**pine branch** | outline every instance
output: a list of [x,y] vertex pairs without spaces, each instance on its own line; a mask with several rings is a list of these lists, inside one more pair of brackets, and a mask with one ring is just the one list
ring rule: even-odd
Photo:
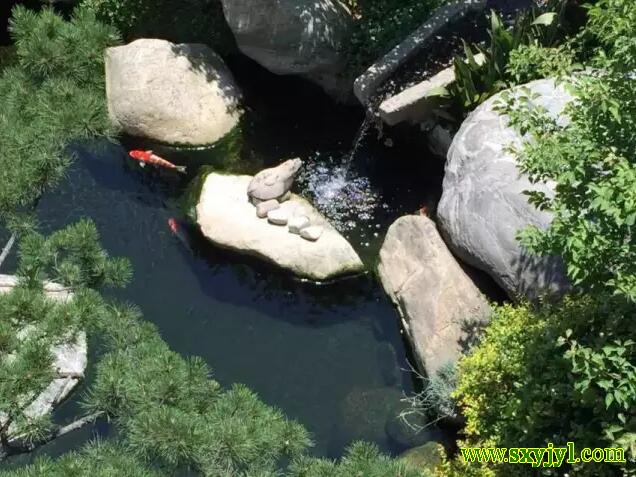
[[4,441],[0,447],[0,462],[10,456],[30,452],[34,450],[38,446],[43,445],[67,434],[94,422],[106,412],[99,411],[94,413],[84,416],[64,426],[59,427],[52,431],[48,436],[36,443],[21,444],[19,436],[9,441]]
[[15,233],[13,233],[4,247],[0,255],[0,267],[1,269],[2,265],[9,254],[17,238]]

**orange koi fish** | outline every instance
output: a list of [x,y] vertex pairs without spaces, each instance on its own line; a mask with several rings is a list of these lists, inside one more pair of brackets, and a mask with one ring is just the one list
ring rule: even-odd
[[155,165],[156,166],[175,170],[181,173],[185,174],[186,170],[185,166],[178,166],[154,154],[152,150],[142,151],[144,150],[133,150],[129,152],[130,157],[131,157],[139,162],[143,168],[147,164]]

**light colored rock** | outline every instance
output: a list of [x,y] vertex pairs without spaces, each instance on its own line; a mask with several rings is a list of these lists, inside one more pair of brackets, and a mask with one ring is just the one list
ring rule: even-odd
[[295,216],[290,219],[288,223],[288,229],[290,233],[298,235],[300,234],[302,230],[310,226],[310,222],[308,217],[302,215],[300,216]]
[[403,216],[392,224],[388,231],[380,253],[379,275],[384,289],[398,309],[405,330],[414,352],[419,368],[431,376],[446,362],[455,361],[470,338],[468,325],[481,324],[488,321],[491,311],[487,301],[447,248],[432,221],[424,216]]
[[300,231],[300,236],[304,239],[311,241],[317,241],[322,235],[324,230],[322,226],[318,226],[314,225],[315,226],[310,226],[305,228]]
[[230,72],[219,56],[203,44],[174,44],[160,39],[141,39],[124,46],[108,48],[105,55],[106,85],[109,114],[113,122],[128,134],[171,144],[198,145],[210,145],[221,139],[237,126],[241,115],[239,91]]
[[286,208],[277,208],[277,209],[270,211],[267,215],[268,222],[274,225],[283,226],[287,225],[290,217],[290,211]]
[[[534,299],[543,294],[560,293],[568,287],[561,261],[555,258],[535,258],[524,252],[516,238],[519,231],[530,225],[545,229],[551,222],[551,214],[535,209],[523,191],[536,190],[552,195],[554,185],[549,183],[531,184],[526,176],[520,173],[515,157],[509,153],[509,146],[521,144],[522,139],[516,131],[508,126],[508,120],[493,110],[493,105],[501,98],[499,93],[481,105],[465,120],[455,137],[448,154],[443,185],[443,194],[438,207],[438,216],[443,233],[452,250],[466,262],[488,273],[514,299],[524,296]],[[551,116],[567,121],[561,114],[570,97],[563,86],[555,86],[554,80],[540,80],[525,85],[539,97],[533,102],[546,108]]]
[[[392,126],[405,121],[412,123],[418,123],[424,121],[432,116],[434,110],[439,104],[440,94],[455,81],[454,66],[450,66],[431,77],[383,101],[379,107],[379,113],[382,120],[388,125]],[[482,64],[485,60],[484,54],[477,54],[474,59],[478,64]]]
[[256,205],[256,209],[257,217],[262,218],[266,218],[269,212],[277,209],[281,206],[277,199],[273,199],[267,201],[261,202]]
[[301,75],[321,86],[329,93],[338,99],[351,93],[351,83],[343,82],[341,74],[345,66],[343,53],[349,36],[352,24],[351,13],[340,0],[222,0],[225,17],[234,35],[240,50],[273,73],[284,75],[288,74]]
[[252,176],[233,176],[212,173],[206,177],[199,202],[196,207],[197,221],[204,235],[212,242],[221,247],[255,256],[288,270],[299,276],[319,281],[363,271],[363,264],[351,245],[304,199],[293,194],[288,202],[283,205],[294,215],[306,215],[312,223],[324,227],[324,234],[319,242],[300,240],[298,236],[288,233],[287,229],[273,226],[255,216],[253,207],[245,198],[248,185],[252,181]]
[[[51,350],[53,357],[52,366],[57,377],[37,396],[29,403],[24,412],[28,416],[34,418],[44,416],[65,399],[83,378],[87,363],[87,342],[85,332],[80,332],[69,342],[53,346]],[[47,281],[44,286],[44,290],[47,296],[55,301],[66,302],[72,298],[72,294],[67,287]],[[18,283],[17,276],[0,274],[0,293],[9,293]],[[0,410],[0,423],[4,422],[6,418]],[[25,329],[22,336],[28,335],[29,330]],[[14,440],[20,436],[13,436]],[[11,434],[11,426],[8,433]]]
[[299,171],[302,165],[302,161],[298,158],[288,160],[275,167],[263,170],[256,174],[248,186],[247,191],[250,200],[257,202],[275,199],[281,201],[286,201],[286,195],[290,190]]
[[435,11],[431,17],[406,39],[369,68],[354,81],[354,94],[361,103],[365,106],[381,84],[385,81],[403,64],[416,54],[426,45],[427,41],[448,25],[461,19],[469,13],[482,10],[487,4],[487,0],[459,0],[442,6]]

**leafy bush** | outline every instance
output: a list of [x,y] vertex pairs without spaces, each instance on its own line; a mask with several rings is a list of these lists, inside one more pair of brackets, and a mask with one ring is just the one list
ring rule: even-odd
[[117,28],[127,40],[132,40],[145,37],[165,39],[177,43],[185,43],[196,42],[208,44],[222,55],[232,51],[234,47],[233,35],[226,24],[220,0],[83,0],[81,4],[82,8],[93,11],[99,19]]
[[575,68],[575,63],[574,52],[566,46],[562,45],[557,47],[542,47],[535,44],[521,45],[510,52],[509,58],[506,67],[506,73],[513,84],[523,84],[538,79],[552,77],[563,77],[573,72]]
[[[481,344],[460,363],[460,381],[456,393],[466,417],[466,445],[516,447],[545,447],[548,442],[563,444],[573,440],[577,447],[624,447],[632,461],[626,465],[635,468],[636,451],[636,337],[631,320],[636,310],[635,305],[619,300],[582,298],[566,299],[562,305],[544,305],[537,310],[527,305],[516,307],[508,305],[498,308]],[[600,469],[597,465],[580,464],[575,475],[615,475],[617,468]],[[504,475],[510,475],[510,466],[503,466],[499,471]]]
[[[570,121],[564,125],[550,119],[544,111],[534,106],[530,98],[507,94],[501,109],[509,114],[512,124],[529,138],[524,146],[515,150],[521,169],[534,181],[553,181],[557,184],[555,196],[551,197],[536,192],[529,195],[531,203],[555,215],[549,230],[529,228],[521,234],[522,244],[536,254],[562,256],[566,264],[568,275],[575,285],[596,293],[619,293],[636,302],[636,244],[634,227],[636,220],[636,84],[632,77],[636,64],[636,43],[635,36],[636,4],[623,0],[599,1],[590,11],[590,21],[585,35],[595,37],[602,50],[591,64],[595,70],[572,79],[570,87],[575,97],[565,111]],[[611,17],[611,29],[606,21]]]
[[[454,58],[455,81],[450,87],[448,92],[459,117],[477,106],[496,93],[527,78],[536,80],[543,71],[550,76],[568,71],[568,66],[572,64],[571,54],[568,49],[559,47],[569,34],[576,30],[576,25],[568,24],[570,0],[549,0],[540,5],[518,15],[512,28],[508,29],[498,14],[492,11],[490,17],[489,39],[486,46],[464,44],[464,56]],[[555,71],[549,69],[555,65],[560,67]],[[481,56],[482,61],[476,61],[477,54]]]

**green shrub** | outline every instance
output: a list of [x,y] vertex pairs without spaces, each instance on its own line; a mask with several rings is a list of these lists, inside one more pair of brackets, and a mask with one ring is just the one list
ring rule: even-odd
[[[635,305],[619,300],[581,298],[567,298],[561,305],[544,305],[535,310],[528,305],[514,307],[509,305],[498,308],[482,342],[470,355],[461,360],[459,385],[456,393],[466,418],[466,446],[545,447],[549,441],[559,446],[573,440],[577,447],[624,447],[632,462],[625,465],[634,469],[636,442],[636,336],[631,320],[636,310]],[[575,475],[617,475],[618,467],[603,469],[596,465],[580,464]],[[515,469],[502,464],[501,475],[510,475]]]
[[551,47],[541,47],[535,44],[529,45],[520,45],[518,48],[511,50],[506,68],[506,73],[513,84],[524,84],[537,79],[552,77],[563,77],[572,73],[575,68],[575,63],[574,52],[569,49],[565,46]]
[[177,43],[190,43],[195,42],[208,44],[219,53],[223,55],[233,51],[234,45],[233,35],[226,24],[220,0],[82,0],[81,8],[94,11],[99,19],[116,27],[128,41],[145,37],[165,39]]
[[[498,14],[492,11],[490,17],[489,39],[485,46],[464,44],[464,55],[454,58],[455,81],[449,88],[448,93],[458,116],[463,116],[494,94],[515,84],[534,74],[533,79],[539,77],[539,72],[534,69],[539,66],[551,77],[554,73],[566,71],[571,61],[568,57],[568,49],[557,47],[575,27],[568,26],[567,17],[570,0],[549,0],[540,6],[521,13],[516,19],[512,28],[508,29]],[[557,63],[560,68],[554,72],[549,69]],[[474,59],[478,54],[484,59],[480,62]],[[508,67],[512,57],[513,63],[512,70]],[[541,49],[554,46],[555,49]]]
[[[536,192],[529,194],[530,201],[540,209],[552,211],[554,217],[551,225],[546,231],[530,227],[521,234],[522,244],[535,254],[562,256],[566,264],[568,275],[575,285],[593,293],[621,294],[636,302],[636,243],[634,232],[636,221],[636,99],[636,82],[632,77],[636,64],[636,43],[633,23],[636,18],[636,3],[625,0],[599,1],[590,11],[590,21],[585,36],[593,36],[602,49],[591,64],[596,70],[576,76],[569,85],[575,99],[565,109],[570,121],[565,125],[550,119],[542,109],[533,106],[526,93],[504,95],[500,109],[508,114],[512,124],[530,139],[523,146],[514,150],[521,169],[534,181],[554,181],[556,185],[554,197]],[[606,18],[611,18],[611,28],[607,26]]]

